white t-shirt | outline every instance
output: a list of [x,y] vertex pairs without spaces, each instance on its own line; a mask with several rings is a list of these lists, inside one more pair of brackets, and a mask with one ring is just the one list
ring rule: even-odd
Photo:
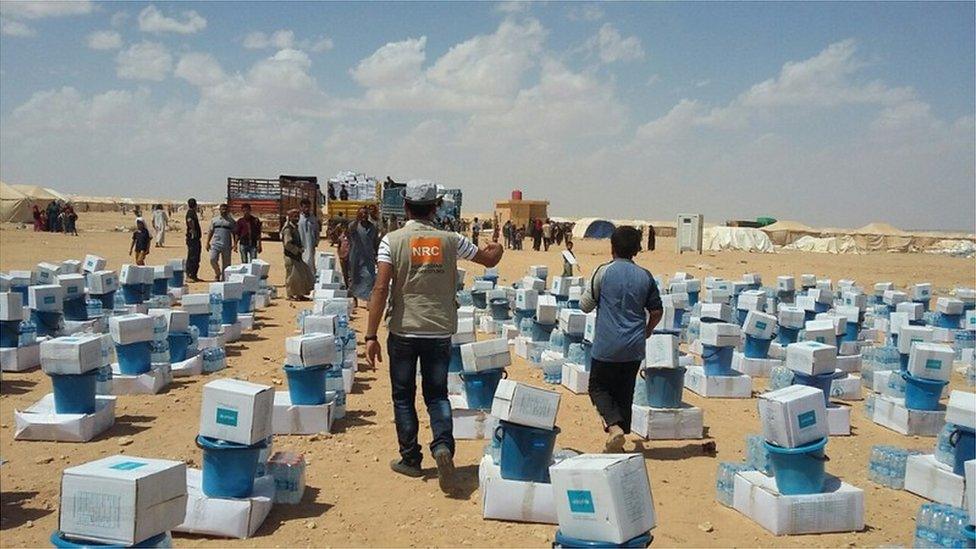
[[[477,253],[478,249],[471,240],[458,233],[459,238],[458,240],[457,255],[458,259],[468,260],[472,260]],[[377,254],[377,262],[382,263],[393,264],[390,245],[386,235],[381,240]],[[410,220],[404,225],[407,226],[417,222]]]

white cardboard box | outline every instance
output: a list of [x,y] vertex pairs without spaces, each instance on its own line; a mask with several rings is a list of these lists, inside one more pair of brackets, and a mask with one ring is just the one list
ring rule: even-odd
[[829,436],[849,436],[851,433],[850,421],[851,413],[851,406],[833,404],[826,408],[826,417],[828,425]]
[[727,323],[731,322],[732,316],[731,308],[726,303],[702,303],[700,309],[699,317],[703,319],[711,319],[715,321],[723,322]]
[[950,393],[945,418],[945,422],[965,427],[972,430],[976,430],[976,394],[958,390],[954,390]]
[[492,437],[498,424],[498,419],[492,415],[480,410],[471,410],[463,408],[452,409],[453,435],[457,440],[486,440]]
[[805,312],[803,308],[797,306],[785,305],[781,305],[778,310],[778,322],[781,326],[799,329],[804,327],[805,323]]
[[586,314],[581,311],[572,309],[564,308],[559,312],[559,327],[565,334],[581,336],[584,334],[586,321]]
[[243,330],[243,325],[239,319],[238,321],[232,324],[222,324],[222,334],[226,343],[234,343],[240,340]]
[[113,340],[117,344],[124,345],[139,342],[151,341],[153,338],[153,318],[147,315],[136,313],[110,317],[109,322],[109,331]]
[[35,268],[36,278],[37,284],[44,285],[56,285],[58,282],[58,275],[61,274],[61,265],[47,262],[40,262]]
[[736,346],[740,340],[740,330],[739,326],[729,323],[723,323],[707,322],[701,324],[700,331],[700,339],[703,344],[722,347],[729,347]]
[[96,395],[96,411],[92,414],[55,414],[53,393],[49,393],[24,411],[15,410],[15,440],[35,440],[69,442],[86,442],[110,428],[114,423],[116,397],[110,396]]
[[784,448],[795,448],[826,437],[829,433],[823,392],[818,388],[801,385],[792,385],[778,390],[761,394],[758,401],[758,406],[762,427],[762,433],[767,441]]
[[240,283],[242,287],[242,299],[244,292],[255,293],[259,290],[259,278],[250,274],[238,273],[236,274],[232,274],[227,277],[227,281],[234,283]]
[[492,462],[491,456],[484,456],[479,467],[479,489],[482,499],[483,518],[508,521],[558,524],[553,496],[552,484],[508,480],[501,478],[500,467]]
[[169,363],[152,364],[150,371],[139,375],[123,375],[117,362],[112,364],[113,375],[111,387],[112,395],[157,394],[172,382],[172,373]]
[[774,333],[777,325],[777,319],[772,315],[767,314],[754,310],[750,310],[746,317],[743,327],[743,332],[748,335],[762,339],[771,339]]
[[40,285],[30,286],[28,290],[28,297],[29,307],[34,310],[42,311],[59,312],[63,310],[64,289],[59,285],[53,283],[48,285]]
[[108,270],[98,270],[87,275],[87,280],[89,292],[94,295],[102,295],[119,290],[119,280],[117,275],[114,271]]
[[242,333],[252,331],[254,328],[255,322],[253,313],[249,313],[245,314],[238,314],[238,321],[236,324],[239,326]]
[[173,377],[188,377],[202,374],[203,360],[203,355],[196,351],[194,351],[195,355],[180,362],[172,363],[170,371]]
[[490,315],[479,316],[479,328],[482,333],[489,334],[495,334],[497,326],[499,321],[494,321]]
[[595,338],[596,324],[596,311],[591,312],[586,314],[586,321],[584,329],[583,339],[588,342],[592,343]]
[[186,467],[183,462],[116,455],[65,469],[62,474],[59,528],[65,535],[112,544],[131,545],[172,529],[182,521],[187,506]]
[[875,423],[904,435],[912,435],[936,437],[944,425],[946,412],[944,408],[934,411],[908,410],[904,404],[904,400],[884,395],[877,395],[874,401],[875,405],[873,419]]
[[557,323],[557,306],[555,296],[551,295],[540,295],[537,300],[536,313],[536,319],[539,323],[548,325]]
[[948,381],[951,375],[955,352],[951,346],[934,343],[917,343],[912,345],[909,353],[908,372],[912,375],[920,378],[943,381]]
[[735,474],[733,508],[747,516],[774,535],[791,535],[854,531],[861,531],[864,527],[864,494],[862,490],[828,475],[825,485],[825,492],[819,494],[788,496],[781,495],[776,488],[775,479],[756,471],[748,471]]
[[334,336],[322,333],[313,333],[285,338],[286,364],[299,367],[308,367],[334,364],[336,360],[336,348]]
[[590,374],[583,365],[566,362],[563,364],[561,384],[575,394],[588,394],[589,378]]
[[167,329],[168,332],[185,332],[189,331],[189,315],[185,310],[166,308],[153,308],[148,310],[148,316],[153,317],[160,316],[166,319]]
[[186,473],[186,483],[187,497],[186,512],[182,523],[172,530],[186,533],[231,538],[245,539],[254,534],[264,521],[272,508],[275,492],[274,478],[269,475],[256,478],[251,497],[236,499],[210,498],[202,493],[202,471],[190,468]]
[[553,494],[560,531],[567,536],[581,539],[605,541],[609,543],[623,543],[656,527],[656,519],[653,499],[643,456],[636,454],[584,454],[570,458],[550,467]]
[[511,358],[507,339],[501,338],[465,344],[461,346],[462,361],[464,370],[470,372],[474,372],[505,367],[511,365]]
[[788,345],[786,351],[786,358],[785,365],[792,370],[809,375],[816,375],[834,372],[836,368],[837,347],[813,341],[805,341]]
[[535,387],[507,379],[501,379],[494,395],[490,414],[501,420],[516,424],[550,430],[554,428],[560,400],[560,393]]
[[515,355],[523,359],[528,359],[528,343],[532,342],[530,337],[520,336],[514,339],[514,351]]
[[655,334],[646,339],[645,348],[645,367],[663,367],[674,368],[678,366],[679,348],[678,338],[669,334]]
[[965,481],[967,489],[965,499],[967,503],[967,509],[969,517],[969,525],[976,525],[976,460],[969,460],[964,463]]
[[739,352],[733,352],[732,369],[745,375],[752,377],[769,378],[772,368],[783,364],[782,360],[771,358],[760,359],[745,357],[743,353]]
[[631,427],[632,432],[648,440],[668,440],[699,439],[703,438],[704,429],[702,409],[683,403],[679,408],[653,408],[645,406],[633,405]]
[[182,296],[181,303],[181,308],[189,314],[210,314],[210,309],[209,294],[201,293],[195,294],[187,294]]
[[40,366],[40,343],[23,347],[11,348],[4,348],[0,349],[0,370],[7,372],[20,372],[32,369]]
[[274,393],[273,402],[273,409],[272,430],[275,435],[295,435],[314,434],[322,432],[330,432],[332,421],[332,412],[334,403],[330,401],[320,405],[292,405],[288,391],[279,391]]
[[912,345],[918,343],[928,343],[932,341],[934,333],[933,328],[922,326],[901,326],[898,333],[898,351],[902,354],[909,354]]
[[209,293],[218,296],[224,301],[241,299],[243,292],[243,284],[239,282],[212,282],[209,286]]
[[467,343],[474,343],[477,339],[475,325],[475,321],[473,317],[458,318],[456,333],[452,335],[452,345],[461,345]]
[[24,307],[22,294],[18,292],[2,292],[0,295],[0,321],[13,321],[22,320],[24,316]]
[[538,294],[545,292],[546,281],[542,278],[539,278],[531,276],[527,276],[522,278],[521,284],[522,288],[529,290],[534,290]]
[[82,374],[101,367],[103,362],[101,353],[102,339],[100,335],[82,333],[75,335],[55,338],[44,341],[40,345],[40,355],[42,370],[48,374]]
[[752,392],[752,379],[746,375],[720,376],[706,376],[702,366],[688,366],[685,375],[684,382],[687,389],[703,397],[726,398],[751,398]]
[[831,383],[831,398],[848,401],[863,400],[862,387],[862,379],[858,376],[846,374],[842,377],[838,377],[833,379]]
[[106,260],[99,256],[91,254],[87,254],[83,264],[83,270],[88,273],[93,273],[97,271],[104,270],[107,264]]
[[270,386],[260,385],[240,380],[227,378],[215,380],[204,385],[202,398],[199,435],[220,439],[240,444],[251,445],[268,438],[272,433],[272,422],[274,402],[274,391]]
[[535,289],[529,288],[525,288],[516,290],[516,309],[531,310],[536,308],[539,294]]
[[853,373],[860,372],[862,364],[862,354],[849,354],[847,355],[838,355],[836,361],[836,369],[848,373]]
[[965,486],[964,476],[953,473],[952,467],[938,462],[932,454],[908,456],[904,484],[905,490],[930,500],[958,507],[963,505]]

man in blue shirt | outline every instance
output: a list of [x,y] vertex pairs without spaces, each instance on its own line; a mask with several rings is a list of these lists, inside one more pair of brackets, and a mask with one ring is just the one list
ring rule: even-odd
[[663,308],[658,289],[651,272],[633,263],[633,258],[640,251],[641,233],[633,227],[621,226],[612,233],[611,242],[613,260],[598,267],[593,273],[580,300],[580,308],[585,312],[596,310],[597,316],[593,345],[589,389],[590,398],[603,419],[608,436],[604,450],[609,453],[622,453],[626,433],[630,433],[634,387],[639,367],[645,356],[645,341],[663,316]]

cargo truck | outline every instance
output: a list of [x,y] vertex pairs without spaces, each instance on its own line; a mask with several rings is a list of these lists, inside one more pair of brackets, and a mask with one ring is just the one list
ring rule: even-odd
[[278,240],[288,209],[299,209],[301,200],[306,198],[311,200],[313,211],[319,211],[322,204],[322,198],[316,176],[302,176],[282,175],[275,179],[243,178],[227,178],[227,202],[231,213],[235,218],[241,216],[241,206],[246,203],[251,205],[252,214],[261,220],[263,233],[273,240]]

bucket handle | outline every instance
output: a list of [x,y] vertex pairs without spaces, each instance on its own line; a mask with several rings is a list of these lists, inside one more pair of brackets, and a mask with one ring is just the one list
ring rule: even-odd
[[949,443],[954,449],[958,442],[961,435],[961,430],[957,429],[950,434],[949,439]]
[[829,462],[830,460],[829,456],[825,455],[821,456],[809,456],[813,459],[823,462]]
[[[701,355],[703,360],[707,360],[712,358],[716,356],[723,351],[717,350],[706,356],[704,353]],[[722,349],[722,347],[716,347],[716,349]]]
[[502,440],[503,427],[501,425],[497,425],[493,433],[493,440],[494,440],[500,443]]
[[638,373],[641,378],[646,380],[645,368],[641,368]]

